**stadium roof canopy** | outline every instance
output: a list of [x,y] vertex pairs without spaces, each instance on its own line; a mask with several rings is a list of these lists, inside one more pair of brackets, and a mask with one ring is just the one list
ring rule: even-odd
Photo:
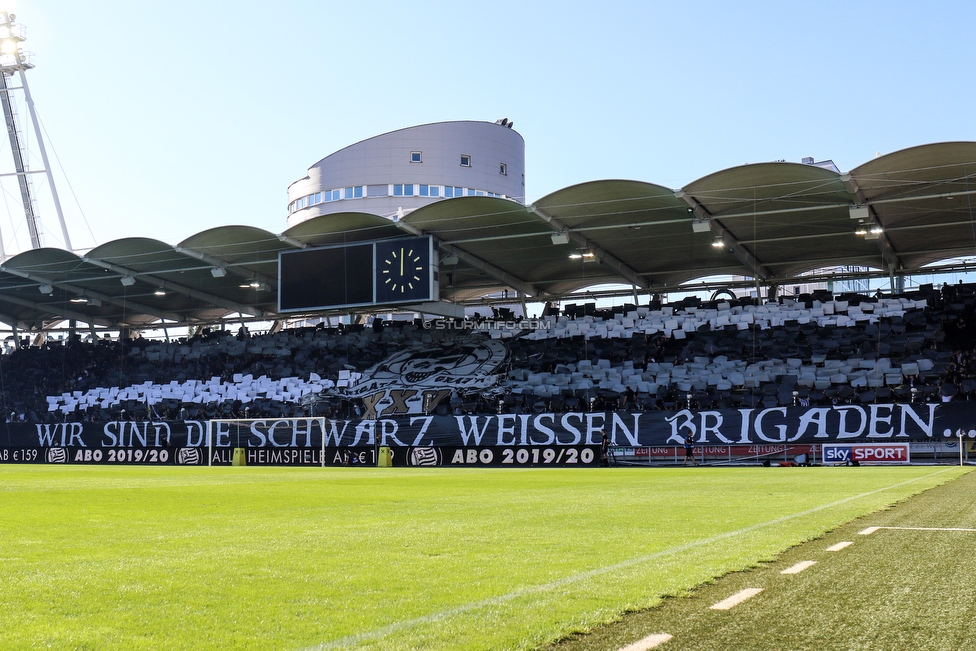
[[430,234],[435,237],[441,252],[441,299],[468,303],[506,289],[536,300],[565,297],[575,290],[609,282],[627,285],[642,291],[675,291],[682,282],[715,275],[742,275],[772,285],[796,282],[801,273],[832,266],[863,266],[898,275],[917,273],[923,265],[939,260],[976,254],[976,223],[973,206],[976,189],[976,142],[952,142],[919,146],[879,157],[844,174],[812,165],[780,162],[744,165],[713,173],[677,190],[639,181],[615,180],[594,181],[561,189],[527,206],[497,197],[464,197],[434,202],[395,221],[367,213],[335,213],[303,222],[278,235],[250,226],[223,226],[200,232],[175,246],[145,237],[111,241],[81,256],[54,248],[30,250],[0,263],[0,322],[28,329],[40,329],[67,319],[109,328],[214,323],[223,318],[276,319],[278,253],[298,248]]

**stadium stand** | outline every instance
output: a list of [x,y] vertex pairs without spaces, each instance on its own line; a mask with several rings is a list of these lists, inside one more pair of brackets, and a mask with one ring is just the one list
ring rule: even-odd
[[[692,298],[667,306],[622,306],[598,311],[594,304],[567,305],[562,315],[544,317],[536,330],[488,328],[480,336],[504,341],[510,356],[499,377],[504,392],[460,391],[433,407],[437,413],[472,413],[761,407],[963,400],[976,398],[976,350],[971,350],[976,311],[976,286],[960,286],[891,297],[802,295],[762,304],[753,299],[705,302]],[[392,321],[384,327],[303,328],[258,335],[205,330],[192,338],[169,343],[142,339],[56,342],[24,347],[0,358],[3,406],[7,419],[37,422],[316,416],[355,417],[363,414],[362,401],[341,396],[362,372],[410,345],[452,336],[450,330],[425,329],[421,322]]]

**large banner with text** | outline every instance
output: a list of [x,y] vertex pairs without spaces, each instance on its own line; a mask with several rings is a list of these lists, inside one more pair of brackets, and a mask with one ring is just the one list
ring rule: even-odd
[[[269,419],[246,423],[219,421],[68,423],[46,424],[0,423],[0,463],[47,463],[230,464],[233,448],[245,448],[249,463],[264,465],[376,465],[376,447],[389,446],[394,449],[394,465],[425,465],[423,459],[470,459],[468,449],[491,450],[491,460],[466,465],[492,465],[496,458],[505,459],[504,449],[524,449],[552,461],[581,455],[584,447],[599,446],[605,431],[613,446],[654,447],[681,445],[688,434],[701,446],[861,443],[956,440],[960,430],[967,439],[976,438],[976,401],[939,404],[882,404],[725,410],[559,413],[438,416],[410,416],[364,420],[300,419]],[[576,446],[574,453],[560,455],[558,450]]]

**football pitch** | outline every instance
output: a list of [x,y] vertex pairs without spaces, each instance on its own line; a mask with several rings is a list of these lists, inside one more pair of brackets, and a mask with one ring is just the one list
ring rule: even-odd
[[[704,590],[758,574],[808,546],[793,547],[967,472],[945,467],[855,468],[526,469],[526,470],[330,468],[159,468],[160,467],[0,466],[0,647],[5,649],[536,649],[744,569]],[[670,623],[624,618],[632,630],[575,641],[573,648],[618,648]],[[916,540],[916,547],[889,544],[906,531],[881,529],[862,540],[872,542],[873,555],[920,553],[929,549]],[[684,642],[714,637],[714,623],[690,613],[677,619],[687,625]],[[808,585],[808,592],[837,601],[856,581]],[[654,614],[668,613],[672,604],[694,604],[699,590],[690,599],[668,599]],[[958,491],[959,507],[972,517],[971,491]],[[737,605],[744,621],[759,606]],[[756,605],[776,592],[765,584]],[[971,548],[976,537],[951,541]]]

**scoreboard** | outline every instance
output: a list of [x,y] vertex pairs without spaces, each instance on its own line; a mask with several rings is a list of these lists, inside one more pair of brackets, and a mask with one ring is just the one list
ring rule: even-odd
[[333,309],[376,305],[388,306],[438,300],[438,280],[436,270],[433,237],[421,236],[282,252],[279,255],[278,313]]

